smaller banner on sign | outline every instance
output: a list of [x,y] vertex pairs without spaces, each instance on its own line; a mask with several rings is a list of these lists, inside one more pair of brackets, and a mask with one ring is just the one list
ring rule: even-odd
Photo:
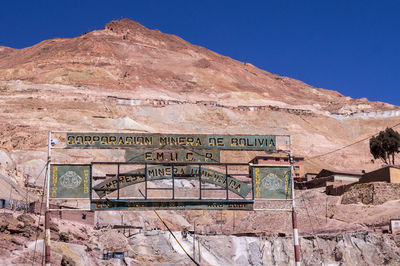
[[[202,167],[200,175],[202,181],[208,183],[224,188],[228,187],[229,190],[243,198],[245,198],[251,190],[251,187],[245,183],[228,175],[228,186],[226,182],[225,174],[214,170]],[[193,166],[177,166],[173,168],[170,166],[156,166],[147,168],[147,181],[152,181],[164,179],[170,179],[173,171],[176,179],[182,178],[187,179],[199,179],[199,167]],[[141,169],[135,170],[128,173],[121,173],[119,176],[120,181],[119,188],[123,188],[128,186],[137,184],[145,181],[145,174],[144,176],[145,169]],[[108,192],[117,190],[117,185],[118,181],[116,175],[94,186],[96,193],[101,197],[106,196]],[[179,175],[185,175],[185,177],[179,177]]]
[[134,149],[126,149],[125,156],[126,162],[220,162],[220,151],[218,150],[168,150]]
[[51,171],[50,178],[50,189],[49,193],[51,198],[89,198],[89,191],[90,169],[90,165],[68,165],[52,164],[50,170]]
[[291,199],[291,181],[290,177],[291,173],[290,166],[254,166],[252,169],[255,198],[262,199]]

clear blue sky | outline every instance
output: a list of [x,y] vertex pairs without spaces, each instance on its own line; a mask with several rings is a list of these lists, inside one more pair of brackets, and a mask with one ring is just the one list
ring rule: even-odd
[[270,72],[298,79],[317,87],[335,90],[354,98],[366,97],[370,100],[387,102],[400,106],[400,1],[375,0],[319,1],[304,0],[288,1],[284,0],[264,1],[204,1],[176,1],[172,0],[156,1],[123,1],[115,0],[77,1],[73,0],[65,1],[21,1],[2,1],[0,12],[0,45],[16,48],[31,46],[43,40],[58,37],[73,37],[96,29],[100,29],[111,20],[126,18],[133,19],[150,28],[177,35],[189,41],[238,60],[251,63]]

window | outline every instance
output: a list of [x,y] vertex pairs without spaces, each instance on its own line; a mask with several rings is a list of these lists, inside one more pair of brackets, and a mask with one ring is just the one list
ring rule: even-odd
[[301,168],[298,166],[294,166],[295,171],[296,170],[299,170]]
[[275,158],[275,161],[280,161],[280,158]]
[[301,175],[299,173],[295,173],[295,176],[298,177]]

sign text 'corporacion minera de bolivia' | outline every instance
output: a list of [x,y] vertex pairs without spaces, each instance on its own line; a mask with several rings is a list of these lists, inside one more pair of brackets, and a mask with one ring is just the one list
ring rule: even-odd
[[276,136],[242,135],[223,135],[197,134],[152,134],[148,133],[144,134],[120,133],[67,133],[67,146],[77,148],[81,147],[114,148],[118,148],[122,147],[129,148],[163,148],[161,149],[176,148],[210,149],[233,150],[276,150]]

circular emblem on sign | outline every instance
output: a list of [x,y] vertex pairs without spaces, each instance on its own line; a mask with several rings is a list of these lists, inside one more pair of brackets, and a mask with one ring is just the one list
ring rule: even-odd
[[60,177],[60,182],[63,187],[68,188],[75,188],[77,187],[81,184],[82,180],[82,179],[76,172],[72,171],[69,171]]
[[265,189],[270,190],[277,190],[282,189],[283,185],[283,181],[275,174],[274,173],[270,173],[262,180],[262,184]]

